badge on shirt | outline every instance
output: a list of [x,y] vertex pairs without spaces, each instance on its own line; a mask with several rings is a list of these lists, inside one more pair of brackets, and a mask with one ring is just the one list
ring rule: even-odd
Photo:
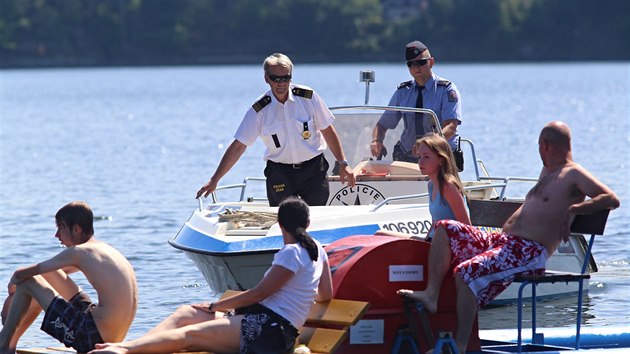
[[451,102],[458,102],[458,99],[457,94],[455,90],[452,90],[448,91],[448,101]]
[[303,125],[303,131],[302,136],[304,140],[309,139],[311,136],[311,134],[309,130],[308,129],[308,122],[304,122]]

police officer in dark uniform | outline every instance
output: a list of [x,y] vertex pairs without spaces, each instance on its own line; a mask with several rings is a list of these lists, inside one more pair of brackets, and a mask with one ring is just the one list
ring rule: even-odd
[[[458,140],[457,128],[461,121],[461,111],[460,94],[455,84],[436,75],[431,71],[435,61],[429,50],[422,42],[414,41],[406,45],[406,63],[410,73],[414,80],[407,81],[400,84],[389,102],[389,106],[416,107],[432,109],[438,116],[444,137],[448,140],[453,151],[458,150]],[[381,117],[373,130],[371,148],[372,155],[379,158],[387,153],[383,143],[387,129],[395,129],[402,117],[404,124],[404,129],[399,141],[393,148],[392,159],[400,161],[417,162],[418,158],[412,154],[412,150],[417,138],[431,131],[430,119],[423,114],[411,112],[407,113],[386,111]]]
[[300,197],[311,206],[325,205],[329,196],[329,188],[327,176],[329,165],[323,153],[328,146],[340,165],[339,173],[342,183],[346,182],[351,186],[355,186],[355,177],[346,159],[338,136],[332,124],[334,117],[318,94],[309,87],[291,84],[293,64],[285,54],[275,53],[264,60],[265,81],[269,84],[270,90],[257,99],[255,103],[248,109],[235,135],[235,139],[225,152],[215,172],[208,182],[197,193],[197,198],[202,196],[206,197],[216,189],[218,181],[225,175],[238,160],[245,150],[260,137],[266,147],[265,155],[266,165],[265,172],[267,187],[267,196],[271,206],[277,206],[285,198],[292,195]]

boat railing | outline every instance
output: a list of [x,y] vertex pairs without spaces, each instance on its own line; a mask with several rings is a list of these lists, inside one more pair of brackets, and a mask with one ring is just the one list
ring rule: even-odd
[[[266,177],[244,177],[243,183],[218,186],[211,194],[212,204],[216,204],[218,201],[216,194],[217,191],[221,190],[225,190],[241,188],[239,202],[245,201],[246,190],[250,181],[266,181]],[[198,198],[199,211],[203,211],[203,198]],[[266,198],[258,198],[262,201],[266,201]],[[251,201],[259,200],[255,198],[251,198]]]
[[485,174],[488,175],[487,171],[481,160],[477,160],[476,152],[474,146],[473,142],[471,140],[463,138],[460,137],[460,145],[462,142],[465,143],[469,146],[471,152],[472,158],[475,163],[473,163],[473,164],[475,171],[475,176],[478,182],[480,180],[479,165],[481,165],[483,169]]
[[485,177],[491,176],[490,175],[485,164],[482,160],[476,160],[478,167],[481,168],[482,171]]
[[[373,207],[369,212],[374,212],[386,205],[392,202],[396,201],[421,198],[429,196],[429,192],[419,194],[403,195],[390,197],[386,198],[378,204]],[[477,185],[464,187],[465,192],[466,191],[481,190],[485,190],[491,188],[500,188],[504,189],[506,187],[506,183],[489,183],[491,184]]]
[[531,183],[535,183],[539,180],[537,178],[527,177],[498,177],[487,176],[483,177],[480,177],[480,180],[489,181],[501,181],[505,184],[505,188],[503,188],[499,196],[500,201],[506,199],[506,194],[507,186],[509,182],[520,182]]
[[[539,180],[535,178],[525,177],[503,177],[481,176],[478,181],[503,181],[500,183],[492,183],[480,185],[476,185],[464,187],[465,191],[485,190],[490,188],[494,189],[498,188],[502,190],[498,194],[498,200],[505,200],[507,186],[511,182],[527,182],[534,183]],[[212,204],[217,203],[216,191],[240,188],[241,189],[239,201],[241,202],[245,201],[245,197],[248,184],[249,181],[265,181],[266,177],[246,177],[243,182],[243,183],[220,186],[216,188],[215,192],[211,193],[212,200]],[[382,207],[395,201],[417,199],[427,197],[429,193],[403,195],[388,197],[373,207],[370,211],[372,212],[376,211]],[[267,198],[261,197],[259,198],[251,197],[246,199],[249,201],[258,201],[262,202],[267,201]],[[199,211],[203,211],[203,198],[199,198],[198,201],[199,207]],[[482,168],[483,169],[483,164],[480,160]]]
[[[466,190],[481,190],[491,188],[501,188],[500,198],[503,199],[505,195],[505,186],[510,181],[528,181],[533,179],[521,177],[490,177],[488,172],[482,160],[477,160],[474,144],[470,139],[461,138],[460,141],[468,145],[470,149],[473,161],[477,162],[474,164],[476,181],[489,180],[497,180],[504,181],[503,184],[475,186],[470,186],[463,188]],[[246,192],[250,181],[266,181],[266,177],[245,177],[242,183],[219,186],[211,194],[212,204],[216,204],[218,200],[216,192],[221,190],[240,189],[240,196],[238,201],[242,202],[246,200]],[[402,107],[380,106],[345,106],[341,107],[334,107],[334,109],[368,109],[401,110],[413,112],[424,112],[436,117],[434,112],[427,109]],[[393,201],[400,200],[414,199],[427,196],[424,194],[416,194],[412,195],[406,195],[391,197],[386,199],[373,210],[377,210],[381,206]],[[267,197],[249,197],[246,201],[258,201],[262,202],[267,201]],[[204,206],[202,198],[198,198],[199,211],[202,211]],[[482,172],[485,176],[480,176],[480,167]],[[439,121],[435,120],[438,128],[439,126]]]

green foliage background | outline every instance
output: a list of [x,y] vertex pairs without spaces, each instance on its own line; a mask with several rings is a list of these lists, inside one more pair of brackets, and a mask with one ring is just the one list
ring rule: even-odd
[[622,0],[418,0],[405,18],[389,19],[381,0],[0,0],[0,67],[103,65],[155,65],[190,64],[257,63],[270,53],[283,52],[300,62],[351,62],[364,61],[381,62],[402,60],[405,43],[415,39],[422,40],[441,61],[503,61],[630,60],[630,1]]

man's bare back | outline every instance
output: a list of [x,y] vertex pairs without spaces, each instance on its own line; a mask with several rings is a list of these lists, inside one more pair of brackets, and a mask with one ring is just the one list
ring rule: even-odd
[[83,272],[87,279],[97,292],[98,296],[98,304],[91,312],[104,341],[116,341],[123,340],[135,316],[137,305],[137,285],[135,275],[132,267],[128,260],[118,251],[110,245],[92,238],[90,241],[74,247],[75,251],[67,250],[77,257],[76,267]]

